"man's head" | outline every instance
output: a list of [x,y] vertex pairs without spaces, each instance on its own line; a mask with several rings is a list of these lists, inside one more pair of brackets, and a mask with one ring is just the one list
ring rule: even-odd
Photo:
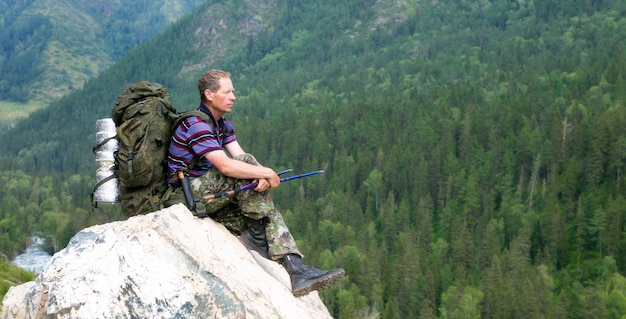
[[229,72],[218,70],[209,70],[202,75],[198,81],[198,88],[202,103],[203,102],[207,102],[206,91],[208,90],[213,93],[217,92],[220,88],[220,79],[226,78],[230,78],[232,76]]
[[202,102],[210,111],[216,119],[222,117],[223,115],[232,111],[236,98],[234,94],[234,88],[228,72],[217,70],[209,70],[198,80],[198,87]]

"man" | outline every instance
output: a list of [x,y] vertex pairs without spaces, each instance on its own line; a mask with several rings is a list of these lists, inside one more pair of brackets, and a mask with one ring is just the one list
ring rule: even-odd
[[199,79],[198,86],[201,102],[197,109],[207,114],[210,123],[194,116],[186,119],[177,127],[172,137],[168,155],[168,182],[180,193],[180,181],[177,176],[181,170],[189,176],[195,197],[236,189],[256,181],[256,187],[236,194],[233,198],[217,198],[204,203],[207,212],[215,220],[222,223],[232,232],[239,235],[240,241],[249,249],[254,250],[265,257],[282,264],[290,276],[293,294],[297,297],[303,296],[314,290],[329,289],[345,275],[343,268],[326,271],[303,264],[301,259],[303,255],[299,252],[292,236],[267,191],[280,185],[280,179],[276,172],[270,168],[260,165],[252,155],[245,153],[237,140],[232,124],[223,116],[232,111],[236,99],[230,73],[218,70],[209,70]]

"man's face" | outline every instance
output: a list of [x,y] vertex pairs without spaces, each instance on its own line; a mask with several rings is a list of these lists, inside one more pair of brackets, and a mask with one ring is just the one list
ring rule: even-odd
[[232,112],[232,111],[236,98],[234,94],[234,88],[232,82],[230,78],[223,78],[219,80],[219,88],[216,92],[212,92],[208,90],[205,92],[214,112],[220,113],[221,115]]

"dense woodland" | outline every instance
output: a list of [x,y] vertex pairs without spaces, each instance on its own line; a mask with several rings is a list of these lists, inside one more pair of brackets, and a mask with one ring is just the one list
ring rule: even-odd
[[24,1],[11,6],[5,3],[0,4],[2,12],[0,34],[0,98],[23,102],[28,101],[29,91],[27,84],[42,73],[40,62],[44,44],[51,34],[51,25],[48,18],[38,15],[34,15],[21,21],[16,21],[20,11],[34,1]]
[[[360,0],[336,1],[282,1],[276,9],[277,25],[244,42],[241,49],[218,60],[211,66],[232,71],[238,98],[235,111],[229,116],[236,126],[240,143],[263,163],[277,169],[292,168],[297,172],[324,169],[325,174],[286,183],[271,192],[311,264],[346,268],[347,277],[339,286],[320,294],[335,318],[624,318],[626,314],[626,106],[626,2],[617,0],[457,1],[408,2],[400,8]],[[9,258],[26,245],[33,232],[50,239],[50,250],[62,249],[75,232],[87,226],[122,218],[116,206],[90,207],[89,197],[94,181],[94,161],[95,119],[108,116],[115,98],[126,83],[143,79],[158,81],[170,87],[175,105],[182,111],[196,106],[198,98],[194,86],[198,74],[182,79],[176,61],[199,58],[201,51],[180,41],[194,42],[192,21],[218,1],[208,1],[198,12],[128,54],[106,72],[44,111],[36,112],[0,138],[0,249]],[[374,26],[383,15],[395,21]]]

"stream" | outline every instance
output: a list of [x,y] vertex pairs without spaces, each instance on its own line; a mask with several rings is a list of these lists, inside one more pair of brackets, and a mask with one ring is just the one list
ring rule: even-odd
[[38,274],[41,273],[52,256],[42,249],[41,246],[44,240],[38,237],[32,237],[33,244],[26,249],[25,252],[15,257],[12,264],[23,269],[31,271]]

